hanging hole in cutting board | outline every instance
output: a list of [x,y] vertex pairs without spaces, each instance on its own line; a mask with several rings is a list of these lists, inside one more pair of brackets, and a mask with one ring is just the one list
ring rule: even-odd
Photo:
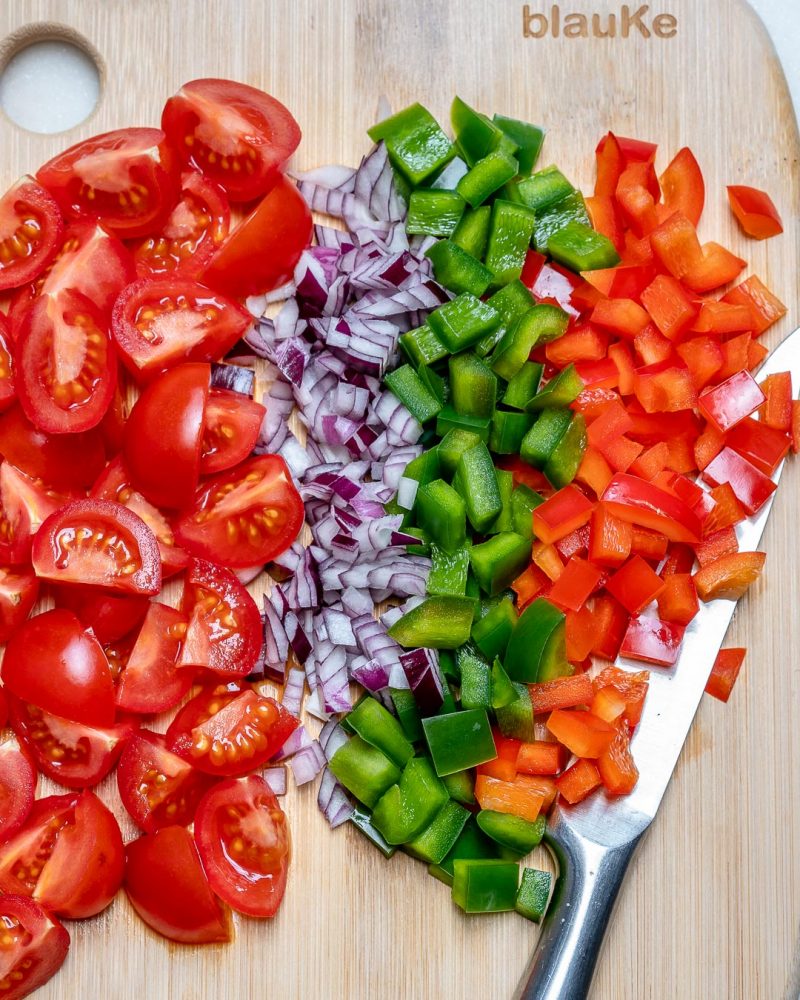
[[100,96],[102,81],[102,64],[99,56],[89,42],[67,26],[42,23],[29,25],[7,37],[0,45],[0,106],[11,121],[28,131],[43,134],[64,132],[86,120],[96,108]]

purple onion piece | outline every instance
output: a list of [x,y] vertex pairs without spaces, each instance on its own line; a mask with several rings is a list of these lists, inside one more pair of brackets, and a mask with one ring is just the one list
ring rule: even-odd
[[211,367],[211,378],[210,383],[212,388],[225,389],[252,398],[255,386],[255,372],[251,369],[240,365],[219,363],[213,363]]
[[282,796],[286,794],[287,788],[287,778],[285,766],[281,765],[280,766],[270,767],[266,769],[262,772],[262,776],[273,792],[277,796]]

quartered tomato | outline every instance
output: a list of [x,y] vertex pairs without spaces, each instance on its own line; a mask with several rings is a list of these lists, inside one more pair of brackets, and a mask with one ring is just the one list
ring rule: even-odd
[[189,508],[175,522],[176,539],[190,552],[200,557],[234,567],[242,567],[270,561],[290,546],[297,536],[304,519],[303,504],[284,460],[277,455],[261,455],[250,459],[201,483]]
[[69,934],[55,917],[33,900],[23,896],[10,894],[0,896],[0,925],[3,929],[3,935],[0,939],[0,982],[4,1000],[21,1000],[47,982],[61,967],[68,951],[70,940]]
[[135,727],[129,721],[106,728],[91,727],[65,719],[20,700],[11,698],[11,724],[20,742],[30,752],[40,772],[67,788],[82,788],[94,786],[112,770]]
[[198,769],[217,776],[239,776],[264,765],[280,748],[299,724],[298,720],[287,712],[271,698],[264,698],[247,685],[231,682],[210,687],[202,691],[181,708],[166,731],[167,745],[172,751],[191,763]]
[[148,277],[167,274],[177,271],[189,276],[198,274],[204,265],[228,233],[230,222],[230,209],[224,192],[213,180],[194,170],[182,174],[180,199],[158,235],[147,237],[132,249],[139,277]]
[[133,408],[126,427],[124,447],[124,460],[134,487],[158,507],[179,508],[188,506],[192,501],[199,477],[204,412],[209,393],[210,364],[191,363],[178,366],[155,379],[142,393]]
[[126,845],[125,887],[129,900],[142,920],[158,933],[174,941],[195,944],[230,941],[229,917],[211,890],[191,834],[183,826],[171,825],[141,837]]
[[30,561],[32,540],[44,520],[71,499],[44,486],[40,481],[25,475],[8,462],[0,464],[0,561],[12,564],[26,564]]
[[27,818],[33,804],[37,780],[37,773],[29,757],[12,738],[0,743],[0,842],[11,837]]
[[252,775],[246,778],[230,779],[217,784],[205,795],[198,808],[195,819],[194,834],[201,860],[213,890],[235,910],[255,917],[270,917],[274,915],[284,895],[291,852],[289,830],[285,815],[273,791],[262,777]]
[[60,508],[43,523],[34,540],[32,551],[33,566],[37,576],[56,582],[89,585],[124,593],[152,595],[160,591],[162,582],[159,550],[156,538],[143,520],[126,507],[112,501],[89,499],[72,501]]
[[104,645],[115,641],[125,636],[140,625],[150,605],[149,598],[145,595],[126,595],[106,594],[93,587],[70,584],[54,588],[57,606],[67,608],[75,613],[85,627],[90,628],[100,643]]
[[111,461],[95,484],[91,491],[91,496],[101,499],[110,500],[123,505],[140,517],[155,535],[158,544],[162,566],[162,576],[167,577],[186,567],[189,561],[189,555],[176,544],[173,528],[158,508],[147,500],[131,484],[131,478],[120,456]]
[[201,461],[201,474],[209,475],[231,468],[248,457],[254,449],[266,411],[263,405],[240,393],[224,389],[211,388],[205,411]]
[[0,290],[15,288],[35,279],[56,252],[63,228],[59,208],[52,196],[32,178],[26,176],[17,181],[0,200]]
[[0,567],[0,643],[5,643],[27,617],[35,604],[39,593],[39,581],[30,569],[22,568]]
[[7,645],[1,668],[4,685],[8,693],[52,713],[89,726],[108,727],[114,724],[115,706],[113,680],[105,654],[94,636],[87,632],[73,613],[64,609],[54,609],[27,619],[11,637]]
[[90,917],[100,912],[110,904],[121,884],[124,870],[124,850],[120,830],[112,813],[90,790],[79,793],[45,797],[36,801],[26,821],[17,833],[0,848],[0,891],[30,896],[57,915],[74,919]]
[[53,196],[67,218],[98,218],[105,228],[119,236],[131,237],[142,236],[159,228],[173,207],[177,194],[179,180],[175,158],[162,131],[149,128],[127,128],[110,132],[81,141],[44,164],[37,173],[37,179]]
[[141,628],[117,684],[117,705],[122,711],[146,714],[152,714],[173,708],[187,694],[192,683],[193,671],[177,668],[176,663],[186,627],[186,617],[175,609],[160,603],[151,603]]
[[199,79],[187,83],[166,103],[162,116],[162,127],[183,161],[214,180],[236,201],[249,201],[263,195],[271,188],[288,159],[299,145],[301,134],[298,124],[285,106],[266,93],[241,83],[217,79]]
[[136,379],[147,381],[158,373],[186,361],[212,361],[226,354],[252,324],[252,317],[237,303],[181,274],[153,279],[141,279],[128,286],[117,299],[112,315],[112,327],[115,344],[123,362]]
[[263,293],[288,283],[303,250],[310,242],[312,223],[309,207],[293,183],[282,176],[269,193],[232,231],[215,253],[203,273],[202,280],[209,286],[236,298]]
[[4,314],[0,313],[0,412],[9,408],[16,398],[16,392],[14,380],[12,348],[8,320]]
[[117,782],[122,803],[136,824],[146,832],[152,832],[159,828],[170,824],[187,825],[193,821],[198,803],[216,779],[197,770],[190,764],[167,749],[164,736],[142,729],[132,736],[125,747],[117,771]]
[[262,626],[258,605],[231,571],[209,562],[195,559],[190,565],[185,582],[182,607],[189,620],[180,654],[179,664],[184,667],[205,667],[227,677],[244,677],[254,669],[262,644]]

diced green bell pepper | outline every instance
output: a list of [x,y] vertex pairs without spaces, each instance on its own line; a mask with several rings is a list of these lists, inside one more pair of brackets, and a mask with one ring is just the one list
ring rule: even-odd
[[426,451],[408,463],[403,474],[404,478],[414,479],[422,486],[432,482],[440,477],[440,463],[437,449],[433,448]]
[[452,888],[452,898],[461,909],[468,913],[487,913],[514,910],[519,886],[519,867],[517,863],[498,860],[473,860],[459,859],[454,862],[454,880]]
[[477,296],[482,296],[493,280],[492,272],[478,260],[452,240],[440,240],[429,248],[425,255],[432,261],[435,280],[454,294],[467,292]]
[[456,663],[456,655],[455,651],[443,649],[439,651],[439,667],[442,674],[449,680],[459,681],[459,675]]
[[430,552],[430,544],[427,534],[423,529],[412,526],[404,526],[402,531],[406,534],[411,535],[419,539],[419,544],[410,544],[405,547],[408,554],[428,556]]
[[488,535],[514,530],[511,502],[514,487],[513,480],[513,473],[506,470],[496,469],[495,472],[502,505],[500,512],[487,531]]
[[544,303],[534,306],[521,315],[512,326],[507,329],[492,355],[491,367],[500,376],[508,380],[512,379],[528,360],[531,352],[535,346],[558,338],[567,330],[569,316],[559,307]]
[[467,769],[442,776],[442,780],[452,799],[466,805],[474,805],[476,801],[474,793],[474,778],[471,770]]
[[476,436],[480,442],[488,442],[490,431],[490,419],[459,414],[449,403],[443,407],[437,417],[436,428],[436,433],[444,439],[451,430],[466,431]]
[[526,410],[530,412],[553,407],[565,407],[570,405],[583,390],[585,384],[575,369],[575,365],[571,363],[553,377],[548,382],[526,406]]
[[492,216],[490,234],[485,259],[486,266],[492,274],[495,286],[503,286],[520,277],[530,243],[534,225],[534,212],[525,206],[501,199],[495,199],[492,208]]
[[517,621],[517,613],[511,600],[506,597],[495,604],[486,614],[473,624],[471,635],[475,644],[487,659],[492,660],[498,656],[503,657]]
[[480,205],[507,182],[518,174],[518,162],[512,154],[503,148],[497,148],[476,162],[457,184],[457,190],[467,203],[474,208]]
[[499,855],[498,845],[484,834],[478,827],[473,816],[468,821],[452,849],[439,865],[431,865],[428,870],[430,874],[448,886],[452,886],[454,874],[454,862],[459,859],[497,859]]
[[541,253],[548,253],[551,239],[568,225],[575,223],[584,226],[588,226],[589,218],[583,197],[580,192],[576,191],[568,195],[558,202],[548,208],[546,212],[537,214],[533,232],[533,242],[537,251]]
[[452,103],[450,115],[452,128],[459,148],[468,165],[472,166],[490,152],[498,147],[505,133],[484,115],[478,112],[465,103],[461,98],[455,97]]
[[464,659],[461,668],[461,704],[464,709],[482,709],[487,710],[491,708],[491,669],[488,663],[480,656],[472,656]]
[[543,470],[545,475],[555,488],[559,489],[573,481],[579,467],[587,446],[587,436],[585,420],[582,414],[578,413],[573,416],[569,426],[551,454]]
[[455,148],[434,118],[422,105],[415,103],[373,126],[367,131],[374,143],[384,140],[393,166],[414,188],[426,181],[436,176],[455,154]]
[[548,906],[552,878],[551,873],[525,867],[522,873],[522,878],[515,905],[516,912],[537,923],[543,918]]
[[390,695],[401,727],[406,738],[413,743],[423,739],[423,734],[421,718],[414,693],[407,689],[390,689]]
[[559,263],[577,273],[582,271],[609,268],[618,265],[620,258],[613,244],[606,236],[592,229],[590,225],[577,222],[570,222],[550,237],[547,245],[548,253]]
[[479,340],[474,347],[475,352],[481,357],[485,357],[493,351],[509,327],[525,312],[535,304],[535,300],[528,289],[518,280],[513,280],[496,291],[487,301],[501,316],[501,325],[496,329]]
[[483,591],[492,596],[498,594],[522,573],[531,560],[531,540],[512,532],[502,532],[471,548],[470,553],[470,566]]
[[421,647],[455,649],[469,638],[474,610],[474,601],[468,597],[437,596],[428,598],[409,611],[390,627],[387,633],[401,645],[407,648]]
[[489,661],[484,658],[473,643],[468,641],[455,652],[455,663],[459,681],[461,680],[464,669],[471,670],[472,664],[476,662],[481,666],[489,667]]
[[457,473],[463,486],[467,517],[473,528],[479,532],[485,531],[501,511],[502,505],[493,462],[485,444],[481,443],[469,449],[461,455],[457,468]]
[[541,380],[543,369],[543,364],[527,361],[509,380],[502,398],[504,406],[512,407],[517,410],[524,410],[527,404],[537,393]]
[[500,115],[494,114],[492,121],[497,126],[517,145],[517,157],[519,165],[519,173],[526,175],[530,174],[538,159],[545,136],[545,132],[542,128],[527,122]]
[[442,548],[451,552],[463,547],[466,537],[466,504],[457,491],[443,480],[438,479],[418,487],[414,510],[419,526],[423,528],[434,542]]
[[433,364],[448,356],[448,351],[428,325],[424,324],[420,327],[402,334],[399,338],[399,345],[408,360],[416,369]]
[[400,769],[381,751],[357,736],[353,736],[337,750],[329,764],[331,770],[340,783],[360,801],[370,808],[374,807],[377,802],[390,786],[394,785],[400,778]]
[[357,806],[350,818],[350,822],[387,858],[391,858],[397,851],[397,847],[393,845],[388,844],[382,834],[377,829],[372,822],[371,813]]
[[414,757],[406,764],[398,783],[391,786],[373,808],[372,822],[390,845],[404,844],[412,840],[428,826],[439,811],[450,798],[446,789],[436,774],[428,757]]
[[458,428],[453,428],[447,431],[437,447],[443,474],[450,476],[455,472],[461,454],[481,441],[480,437],[474,432]]
[[497,391],[497,375],[480,359],[470,351],[449,357],[450,388],[451,389],[450,404],[459,414],[483,418],[491,418],[495,411]]
[[409,411],[420,423],[424,423],[436,416],[441,409],[441,404],[422,382],[413,368],[406,364],[385,375],[384,380],[389,389],[406,407]]
[[525,484],[521,484],[515,488],[512,496],[511,503],[513,526],[513,531],[529,539],[533,537],[532,512],[545,501],[542,497]]
[[574,187],[556,166],[549,166],[520,181],[517,187],[518,193],[524,203],[538,215],[545,214],[550,207],[576,191]]
[[565,408],[544,408],[535,422],[523,439],[520,446],[520,456],[525,462],[539,468],[543,467],[549,459],[559,442],[566,432],[571,422],[571,411]]
[[447,237],[452,234],[459,222],[466,207],[463,198],[454,190],[447,190],[418,188],[411,193],[406,220],[406,230],[409,234]]
[[449,552],[432,543],[431,548],[431,569],[429,573],[426,588],[428,594],[443,596],[464,596],[466,592],[466,585],[469,567],[469,548],[465,546]]
[[451,353],[457,353],[468,348],[501,325],[501,316],[489,303],[485,302],[468,292],[464,292],[435,309],[428,317],[428,324],[437,336]]
[[440,810],[429,825],[403,848],[412,856],[432,864],[439,864],[452,849],[471,815],[469,811],[451,799]]
[[[417,370],[418,377],[427,390],[435,397],[442,408],[449,398],[449,382],[428,365],[421,365]],[[424,429],[420,442],[426,444],[428,435],[435,437],[434,428],[428,427]]]
[[533,601],[520,616],[507,648],[503,663],[510,677],[515,680],[527,683],[541,682],[571,672],[566,661],[565,632],[565,614],[546,599],[540,598]]
[[478,765],[496,757],[496,749],[487,712],[482,709],[471,709],[423,719],[423,729],[436,772],[440,777]]
[[363,740],[380,750],[399,767],[403,767],[413,755],[413,747],[405,735],[400,723],[379,701],[370,696],[360,701],[348,714],[346,718],[349,725]]
[[495,714],[501,733],[505,736],[529,742],[535,740],[534,717],[529,686],[518,682],[512,682],[517,695],[517,699],[505,706],[496,708]]
[[519,453],[522,441],[533,424],[533,417],[528,413],[514,411],[496,410],[493,415],[488,446],[493,453],[504,455],[515,455]]
[[483,259],[488,241],[491,221],[491,206],[486,205],[473,209],[467,209],[451,236],[451,240],[479,261]]
[[517,816],[488,810],[481,810],[476,816],[477,824],[484,833],[502,846],[513,851],[519,856],[523,856],[541,843],[546,829],[546,818],[540,815],[534,823]]
[[517,699],[517,693],[499,658],[495,657],[491,672],[491,704],[494,709],[503,708],[509,705]]

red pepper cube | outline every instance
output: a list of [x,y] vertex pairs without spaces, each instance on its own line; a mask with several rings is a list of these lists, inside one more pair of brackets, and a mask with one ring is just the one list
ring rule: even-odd
[[553,679],[553,680],[529,685],[530,696],[533,713],[538,714],[590,704],[594,695],[594,689],[589,675],[585,673],[568,676]]
[[777,209],[769,195],[762,190],[743,185],[729,185],[727,189],[730,206],[743,231],[750,237],[761,240],[783,233],[783,225]]
[[791,429],[793,391],[791,373],[787,371],[773,374],[767,377],[760,383],[762,390],[765,394],[766,400],[760,411],[761,419],[764,425],[789,433]]
[[603,783],[596,765],[592,761],[585,759],[579,759],[556,779],[556,785],[559,793],[567,802],[574,805],[585,799],[588,795]]
[[725,435],[710,423],[695,440],[693,452],[697,468],[702,471],[720,452],[725,444]]
[[[576,474],[576,480],[587,486],[599,497],[607,487],[613,477],[613,471],[601,453],[595,449],[588,447],[584,453],[581,463]],[[797,425],[800,429],[800,420]]]
[[587,711],[555,709],[550,715],[547,721],[547,728],[564,746],[578,757],[597,758],[609,748],[614,736],[614,727]]
[[590,446],[601,449],[609,442],[617,439],[632,429],[633,422],[626,409],[618,399],[614,399],[605,406],[597,417],[589,423],[587,430],[587,438]]
[[614,515],[623,520],[661,533],[671,541],[697,544],[701,535],[700,520],[684,501],[652,484],[630,475],[620,474],[613,478],[600,498]]
[[659,562],[665,557],[668,546],[668,540],[663,534],[638,526],[633,526],[632,532],[631,555],[639,556],[652,562]]
[[694,580],[698,595],[705,602],[718,599],[738,600],[761,575],[766,557],[762,552],[736,552],[725,555],[702,567],[694,576]]
[[794,453],[800,452],[800,401],[792,401],[792,407],[791,446]]
[[728,648],[719,650],[705,688],[705,692],[722,701],[727,702],[740,671],[746,652],[746,648]]
[[700,608],[694,583],[690,573],[673,573],[664,578],[664,588],[658,596],[658,609],[660,618],[665,621],[687,626],[695,616]]
[[665,583],[639,555],[635,555],[607,581],[606,588],[630,614],[637,614],[657,597]]
[[590,530],[588,525],[584,525],[563,538],[558,540],[555,544],[557,550],[563,559],[567,560],[574,556],[581,555],[587,550],[589,539]]
[[630,749],[630,738],[627,726],[623,723],[617,723],[615,727],[616,733],[609,748],[597,760],[597,767],[607,791],[610,795],[623,795],[630,794],[638,781],[639,773]]
[[644,445],[634,441],[623,435],[607,442],[599,449],[611,468],[616,472],[626,472],[639,456],[644,449]]
[[512,582],[511,589],[517,594],[517,605],[520,612],[540,594],[549,584],[549,579],[536,564],[532,562],[523,573]]
[[694,551],[691,546],[680,544],[671,544],[668,549],[668,554],[665,562],[661,569],[662,578],[666,578],[668,575],[676,573],[689,573],[693,566],[695,561]]
[[630,471],[641,478],[650,481],[668,465],[670,457],[670,448],[666,442],[661,441],[644,450],[631,465]]
[[658,331],[653,324],[649,324],[634,338],[634,350],[643,366],[660,363],[667,360],[673,356],[674,346],[672,342]]
[[562,608],[576,611],[580,609],[599,583],[603,576],[602,571],[590,563],[574,555],[568,561],[563,571],[555,582],[549,594],[549,600]]
[[633,673],[615,666],[607,666],[594,679],[595,690],[599,691],[609,686],[617,690],[625,698],[626,706],[623,718],[629,726],[634,727],[639,724],[649,684],[649,671],[640,671]]
[[608,342],[608,335],[595,329],[588,324],[577,325],[556,339],[547,343],[545,349],[545,354],[548,361],[562,369],[571,363],[586,361],[599,361],[605,358]]
[[727,482],[740,502],[749,514],[753,514],[762,507],[776,489],[775,483],[730,447],[725,447],[703,471],[702,475],[706,482],[715,487]]
[[697,403],[697,393],[689,369],[681,362],[667,360],[636,369],[634,377],[634,392],[644,410],[649,413],[673,412],[692,409]]
[[537,538],[546,543],[550,544],[569,534],[589,521],[594,505],[579,489],[572,485],[568,485],[555,493],[533,511],[533,529]]
[[669,275],[657,275],[651,283],[641,294],[642,302],[659,331],[670,340],[676,340],[685,329],[691,324],[698,312],[698,308],[688,293],[677,279]]
[[633,387],[634,363],[631,351],[625,343],[620,342],[609,347],[608,355],[615,365],[618,373],[618,390],[624,397],[633,393]]
[[719,371],[723,362],[723,354],[718,342],[714,337],[699,336],[677,345],[676,352],[686,365],[690,372],[695,388],[700,391],[710,382]]
[[585,388],[599,388],[613,389],[618,385],[619,377],[616,365],[610,358],[605,357],[596,361],[575,361],[575,370]]
[[749,307],[745,305],[729,303],[723,300],[717,300],[707,299],[702,302],[698,316],[691,328],[693,332],[723,335],[748,331],[753,328],[753,317]]
[[729,483],[724,483],[712,489],[708,494],[715,504],[702,524],[705,533],[711,533],[722,528],[739,523],[747,517],[746,512],[736,497]]
[[594,612],[589,606],[585,605],[577,611],[567,610],[565,624],[566,658],[571,663],[581,663],[590,656],[596,637]]
[[766,401],[766,396],[748,371],[743,370],[731,376],[716,386],[703,391],[698,398],[698,407],[703,415],[722,432],[726,432],[760,407]]
[[661,666],[672,666],[676,662],[685,630],[684,626],[649,617],[634,617],[630,621],[620,649],[620,655],[633,659]]
[[593,613],[595,621],[595,639],[591,650],[592,654],[607,660],[613,660],[617,657],[629,620],[628,614],[618,601],[609,594],[602,594],[594,599]]
[[589,557],[593,563],[613,567],[622,565],[629,556],[632,539],[632,525],[612,515],[604,504],[598,503],[592,515],[589,538]]
[[736,426],[726,437],[726,444],[766,475],[770,477],[788,452],[791,442],[789,437],[785,432],[748,417]]
[[751,328],[758,337],[775,322],[786,314],[786,307],[760,280],[757,276],[752,275],[722,296],[722,301],[731,304],[747,306],[750,310],[752,318]]
[[533,287],[538,277],[539,273],[546,262],[546,256],[532,249],[528,249],[520,278],[521,282],[529,289]]
[[516,763],[517,771],[522,774],[544,776],[554,776],[561,771],[563,751],[558,743],[549,741],[537,740],[530,743],[521,743]]
[[696,546],[695,551],[698,562],[701,567],[722,557],[738,551],[738,542],[734,526],[727,526],[705,536],[701,542]]
[[591,322],[626,339],[633,339],[650,321],[650,317],[644,308],[636,302],[628,298],[609,298],[600,300],[595,307],[590,317]]

